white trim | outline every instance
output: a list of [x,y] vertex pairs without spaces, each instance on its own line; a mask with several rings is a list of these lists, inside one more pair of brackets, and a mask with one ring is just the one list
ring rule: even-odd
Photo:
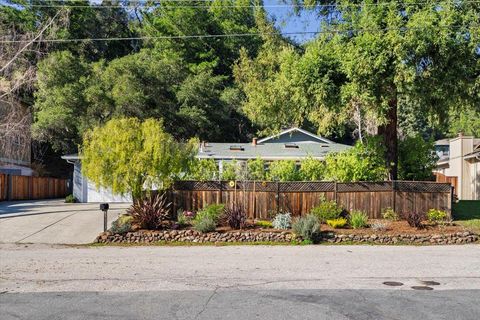
[[297,127],[293,127],[293,128],[288,129],[281,132],[275,135],[274,135],[258,140],[257,143],[264,143],[264,142],[278,137],[291,132],[293,131],[297,131],[307,135],[322,142],[329,144],[333,144],[333,141],[327,139],[314,134],[302,129]]

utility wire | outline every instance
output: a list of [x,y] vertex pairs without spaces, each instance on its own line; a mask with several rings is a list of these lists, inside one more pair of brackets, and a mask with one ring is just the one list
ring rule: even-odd
[[[194,0],[176,0],[154,1],[150,2],[130,1],[131,2],[136,2],[136,5],[128,4],[115,4],[91,3],[90,5],[80,4],[75,4],[75,1],[57,1],[49,0],[55,2],[62,2],[62,4],[15,4],[23,7],[46,8],[94,8],[98,9],[105,8],[124,8],[153,7],[160,5],[167,8],[211,8],[211,4],[213,4],[215,0],[208,0],[204,1]],[[389,2],[382,2],[384,3],[342,4],[308,5],[302,4],[252,4],[248,5],[236,4],[222,4],[222,7],[227,8],[248,8],[253,7],[276,8],[298,8],[302,7],[309,8],[327,8],[344,7],[364,7],[387,6],[393,4],[408,6],[418,5],[439,4],[434,2],[411,2],[407,3]],[[478,0],[466,0],[461,2],[455,1],[446,1],[443,3],[453,4],[480,3]],[[166,2],[189,3],[195,2],[210,3],[210,5],[200,4],[180,4],[182,5],[162,4]]]
[[61,12],[61,10],[55,14],[55,15],[40,31],[32,40],[25,40],[20,42],[24,42],[28,43],[24,46],[18,51],[16,53],[11,60],[10,60],[0,69],[0,73],[7,69],[8,66],[15,61],[20,54],[25,50],[33,43],[37,42],[41,42],[41,41],[37,39],[42,35],[45,30],[47,30]]
[[[402,27],[400,28],[383,28],[381,29],[375,28],[335,30],[308,31],[294,32],[283,32],[261,33],[245,33],[223,34],[186,35],[172,36],[150,36],[128,37],[95,38],[60,39],[41,39],[35,40],[32,42],[50,42],[56,43],[71,42],[98,41],[125,41],[138,40],[183,39],[215,38],[244,37],[251,37],[267,35],[294,35],[317,34],[337,34],[359,32],[374,32],[397,31],[424,30],[428,27]],[[480,25],[471,25],[469,26],[434,26],[434,28],[439,29],[473,28],[479,28]],[[14,43],[31,42],[31,40],[0,40],[0,43]]]

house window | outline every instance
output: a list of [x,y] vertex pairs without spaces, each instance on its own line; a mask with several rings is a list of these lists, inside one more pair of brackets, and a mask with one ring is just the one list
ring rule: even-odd
[[290,149],[295,149],[300,147],[296,144],[294,143],[287,143],[283,146],[285,146],[285,148]]

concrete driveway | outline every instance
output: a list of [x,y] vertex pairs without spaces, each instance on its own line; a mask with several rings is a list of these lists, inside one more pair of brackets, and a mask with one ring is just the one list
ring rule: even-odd
[[[91,243],[100,232],[103,231],[103,215],[99,209],[99,204],[95,203],[68,204],[63,202],[63,198],[54,200],[17,201],[7,202],[0,202],[0,243],[36,243],[59,244],[80,244]],[[108,213],[108,227],[130,204],[128,203],[113,203]]]

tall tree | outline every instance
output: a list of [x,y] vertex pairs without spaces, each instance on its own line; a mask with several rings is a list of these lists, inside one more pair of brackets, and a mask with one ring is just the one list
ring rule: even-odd
[[[287,57],[288,66],[274,69],[275,77],[298,85],[289,101],[308,101],[299,112],[292,113],[290,121],[304,123],[292,119],[305,118],[314,123],[321,132],[332,133],[331,127],[351,122],[352,109],[363,118],[370,128],[375,127],[375,132],[382,136],[386,147],[386,162],[390,169],[390,178],[395,179],[397,175],[398,156],[397,149],[397,123],[399,101],[406,98],[427,113],[438,115],[441,120],[446,119],[449,109],[462,105],[478,105],[480,76],[479,59],[479,26],[480,6],[476,3],[465,1],[430,1],[420,4],[413,1],[390,1],[386,2],[366,1],[360,4],[356,1],[341,0],[333,2],[332,6],[321,6],[325,1],[309,1],[309,9],[318,11],[322,33],[311,43],[307,44],[305,53],[300,60]],[[267,101],[272,98],[273,88],[262,93],[257,90],[255,94],[246,93],[248,99],[245,105],[248,114],[248,106]],[[260,63],[252,59],[254,67],[244,68],[254,73],[247,81],[255,81],[264,77],[263,73],[255,71]],[[267,118],[272,109],[258,110],[256,117]],[[240,67],[249,64],[241,61]],[[295,81],[298,76],[302,81]],[[303,70],[298,72],[290,70]]]

